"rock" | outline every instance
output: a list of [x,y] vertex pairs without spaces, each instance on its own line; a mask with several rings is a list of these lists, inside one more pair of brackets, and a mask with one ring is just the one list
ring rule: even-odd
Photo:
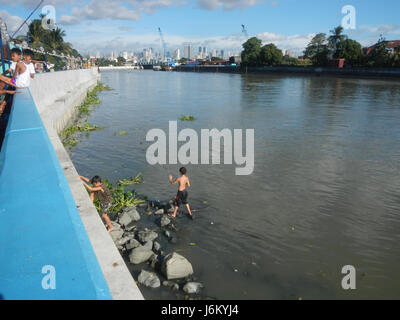
[[157,212],[156,210],[154,214],[159,215],[165,214],[164,213],[164,209],[158,209]]
[[132,223],[140,220],[140,216],[135,207],[127,207],[125,208],[124,208],[120,216],[119,217],[119,222],[122,226],[132,228]]
[[160,222],[160,226],[163,227],[164,227],[170,224],[171,222],[171,221],[168,217],[167,215],[163,215],[161,218]]
[[135,239],[130,239],[130,241],[125,245],[127,246],[125,246],[127,250],[130,250],[141,246],[140,242]]
[[148,248],[143,246],[139,246],[139,247],[134,248],[129,255],[129,259],[132,264],[139,264],[144,262],[148,260],[153,254],[152,250],[148,249]]
[[163,286],[169,287],[173,287],[175,284],[175,282],[170,281],[166,280],[162,282]]
[[170,237],[170,243],[172,244],[176,244],[178,241],[176,237],[172,237],[171,239]]
[[158,256],[155,254],[153,254],[150,258],[149,260],[150,262],[151,267],[154,269],[155,269],[158,263]]
[[161,248],[161,245],[156,241],[154,241],[153,248],[153,249],[155,252],[159,252]]
[[191,264],[186,258],[179,254],[174,252],[174,253],[167,255],[163,261],[161,270],[164,275],[168,280],[175,279],[184,278],[192,274],[193,274],[193,269]]
[[133,222],[133,219],[126,213],[122,213],[119,218],[119,222],[122,226],[126,227],[128,225]]
[[127,207],[123,209],[123,213],[128,214],[131,219],[136,222],[140,220],[140,214],[137,212],[136,207],[132,206],[133,207]]
[[170,232],[167,230],[166,229],[164,233],[167,238],[170,238],[171,236]]
[[179,289],[179,285],[175,283],[172,287],[173,292],[174,291],[178,291]]
[[191,294],[195,294],[200,292],[201,288],[203,288],[203,285],[201,283],[195,282],[189,282],[184,285],[183,290],[186,293]]
[[167,212],[168,213],[173,213],[174,212],[174,208],[172,207],[168,209]]
[[137,227],[138,226],[136,226],[134,221],[133,221],[125,227],[125,231],[126,231],[130,232],[135,230]]
[[143,231],[139,231],[138,236],[139,241],[143,242],[141,243],[146,243],[146,242],[155,240],[158,236],[159,235],[155,232],[150,230],[141,230]]
[[114,242],[114,243],[123,236],[124,231],[121,229],[114,229],[108,233],[110,234],[110,235]]
[[115,240],[115,244],[118,246],[122,246],[125,245],[129,240],[130,242],[130,238],[125,236],[121,238],[116,241]]
[[142,246],[149,248],[151,250],[153,247],[153,241],[148,241]]
[[112,226],[113,224],[114,230],[121,229],[120,223],[119,225],[117,222],[113,221],[111,222]]
[[146,286],[147,287],[153,288],[157,288],[160,287],[160,281],[158,277],[155,273],[142,270],[138,277],[138,282]]

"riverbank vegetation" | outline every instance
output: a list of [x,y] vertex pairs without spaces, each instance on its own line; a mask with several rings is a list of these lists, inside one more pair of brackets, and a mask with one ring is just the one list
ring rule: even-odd
[[[142,183],[143,179],[141,174],[139,173],[135,178],[120,180],[115,187],[111,183],[106,180],[102,181],[110,191],[113,199],[109,212],[111,213],[110,219],[114,220],[117,214],[127,207],[137,206],[147,201],[138,196],[134,190],[130,191],[124,188],[129,184],[121,184],[120,181],[134,181],[130,184],[137,184]],[[99,201],[96,197],[94,203],[96,208],[99,213],[102,213],[101,206]]]
[[297,66],[328,66],[330,62],[336,59],[344,59],[345,67],[378,67],[395,68],[400,67],[400,46],[394,47],[385,38],[381,37],[375,45],[368,48],[363,48],[361,44],[345,35],[343,27],[339,26],[331,30],[328,36],[324,33],[320,33],[316,34],[307,46],[302,57],[296,58],[284,56],[281,50],[271,43],[262,46],[262,41],[256,37],[249,38],[243,45],[243,50],[241,55],[243,67],[272,66],[286,66],[290,65]]
[[94,105],[100,104],[101,102],[98,97],[98,93],[102,91],[108,91],[112,89],[105,85],[100,82],[99,81],[95,87],[92,90],[88,92],[86,97],[82,104],[78,108],[78,121],[60,132],[60,136],[64,145],[70,147],[75,146],[79,141],[77,137],[78,133],[84,132],[88,133],[92,131],[104,129],[102,127],[90,124],[87,120],[87,118],[82,120],[82,117],[86,116],[86,117],[90,114],[91,108]]

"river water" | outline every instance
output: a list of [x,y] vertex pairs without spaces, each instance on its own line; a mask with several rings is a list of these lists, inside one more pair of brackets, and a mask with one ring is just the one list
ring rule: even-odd
[[[192,262],[197,279],[205,285],[204,295],[220,299],[400,299],[400,81],[340,78],[331,77],[160,72],[144,71],[108,71],[102,73],[102,81],[115,90],[100,93],[101,104],[89,115],[89,122],[105,128],[81,137],[81,142],[71,150],[71,157],[79,172],[89,176],[96,174],[113,181],[143,173],[144,183],[135,187],[138,192],[160,200],[172,199],[177,188],[168,184],[168,174],[176,174],[180,165],[149,165],[144,154],[151,143],[144,138],[150,129],[159,128],[168,133],[168,122],[176,120],[183,115],[193,115],[197,120],[190,122],[178,121],[178,130],[191,127],[199,133],[201,129],[255,129],[255,163],[253,175],[235,176],[235,165],[186,165],[192,186],[189,191],[189,199],[193,209],[199,209],[195,222],[181,216],[177,221],[180,228],[179,241],[174,248]],[[345,264],[356,268],[356,290],[343,290],[341,284]],[[161,289],[146,290],[142,291],[148,299],[174,298],[170,291]],[[126,135],[116,135],[124,129]]]

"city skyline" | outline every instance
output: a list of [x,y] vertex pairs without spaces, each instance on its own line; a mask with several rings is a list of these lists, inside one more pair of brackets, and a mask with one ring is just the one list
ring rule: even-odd
[[[245,24],[250,37],[255,35],[265,43],[274,43],[284,52],[289,51],[299,56],[313,36],[319,32],[327,33],[341,22],[343,15],[341,11],[343,6],[350,3],[338,0],[321,3],[314,0],[305,1],[300,5],[293,0],[268,1],[256,0],[187,0],[109,1],[99,0],[78,2],[74,0],[51,0],[44,3],[54,5],[56,12],[56,23],[67,32],[65,40],[71,43],[82,54],[99,51],[103,55],[107,55],[111,50],[122,51],[140,51],[146,48],[152,48],[156,51],[162,51],[158,27],[162,29],[167,47],[170,53],[179,48],[182,55],[185,45],[191,44],[195,54],[198,47],[206,47],[212,50],[238,52],[246,39],[241,29],[241,24]],[[366,46],[375,43],[381,34],[388,39],[400,39],[400,28],[397,24],[396,12],[400,9],[398,1],[390,0],[367,4],[360,0],[355,0],[351,3],[356,9],[357,26],[355,30],[346,30],[346,34]],[[14,31],[28,15],[36,4],[25,0],[15,0],[12,5],[0,0],[1,5],[0,15],[6,22],[10,31]],[[41,10],[39,9],[32,18],[37,17]],[[26,26],[21,30],[26,33]]]

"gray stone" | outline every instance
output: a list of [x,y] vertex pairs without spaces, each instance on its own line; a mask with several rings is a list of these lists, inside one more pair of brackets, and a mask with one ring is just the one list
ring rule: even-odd
[[133,221],[125,227],[125,231],[129,231],[127,232],[133,231],[138,227],[136,226],[134,221]]
[[129,225],[129,224],[133,222],[133,219],[129,216],[130,215],[126,213],[122,213],[119,218],[119,222],[121,225],[125,227]]
[[170,243],[172,244],[176,244],[178,241],[176,237],[172,237],[171,239],[170,237]]
[[193,268],[190,262],[186,258],[179,254],[174,252],[174,253],[167,255],[164,260],[162,264],[161,270],[164,275],[168,280],[175,279],[184,278],[192,274],[193,274]]
[[130,238],[126,236],[125,236],[121,238],[116,241],[115,243],[117,246],[121,246],[125,245],[129,240],[130,242]]
[[179,285],[175,283],[172,287],[173,292],[174,291],[178,291],[179,289]]
[[140,214],[137,212],[136,207],[127,207],[123,209],[123,213],[128,214],[131,219],[136,222],[140,220]]
[[175,282],[166,280],[162,282],[163,286],[170,287],[174,286],[175,284]]
[[167,211],[169,213],[173,213],[174,211],[174,207],[170,207]]
[[189,282],[184,285],[183,290],[186,293],[191,294],[195,294],[199,293],[203,286],[201,283],[195,282]]
[[150,264],[153,269],[156,268],[158,261],[158,256],[155,254],[154,254],[150,257],[149,262],[150,260]]
[[167,230],[166,229],[164,233],[167,238],[170,238],[171,236],[170,232]]
[[153,288],[157,288],[160,287],[160,281],[158,277],[155,273],[142,270],[138,277],[138,282],[146,286],[147,287]]
[[160,248],[161,250],[161,245],[156,241],[154,241],[153,248],[153,249],[155,252],[159,252]]
[[160,215],[164,214],[164,209],[160,209],[154,212],[156,213],[153,214]]
[[141,243],[146,243],[146,242],[155,240],[158,236],[159,235],[155,232],[150,230],[141,230],[143,231],[139,231],[138,236],[139,241],[143,242]]
[[125,246],[127,250],[130,250],[138,247],[141,246],[140,242],[135,239],[130,239],[130,241],[125,245],[127,246]]
[[142,246],[149,248],[151,250],[153,247],[153,241],[148,241]]
[[114,242],[115,242],[123,236],[124,231],[121,229],[114,229],[108,233],[110,234],[110,235]]
[[129,255],[129,259],[132,264],[139,264],[144,262],[148,260],[153,254],[152,250],[149,249],[143,246],[141,246],[133,249]]
[[171,221],[168,217],[167,215],[163,215],[161,218],[160,222],[160,226],[163,227],[164,227],[170,224],[171,222]]
[[112,226],[113,224],[114,230],[121,229],[120,223],[119,225],[117,222],[113,221],[111,222]]

